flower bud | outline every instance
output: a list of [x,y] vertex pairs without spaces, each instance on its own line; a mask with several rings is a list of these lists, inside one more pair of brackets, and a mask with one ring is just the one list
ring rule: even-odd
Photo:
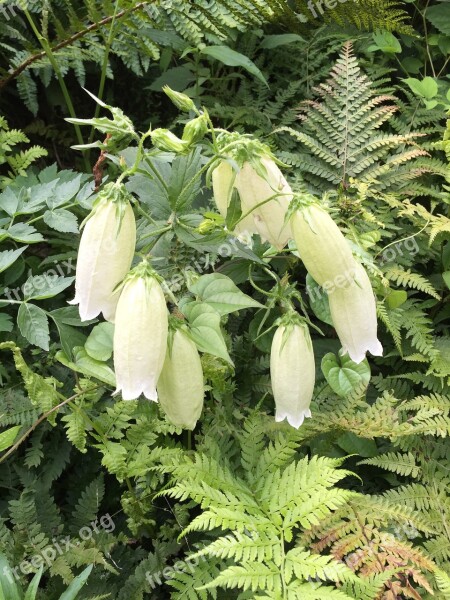
[[191,145],[201,140],[204,136],[208,130],[208,126],[206,118],[204,115],[202,115],[188,122],[185,126],[183,132],[182,140],[187,142]]
[[313,394],[315,379],[315,364],[311,338],[306,324],[299,322],[280,324],[275,333],[271,347],[270,368],[272,388],[276,406],[275,420],[278,422],[286,419],[291,426],[299,428],[306,417],[311,417],[310,404]]
[[177,426],[188,429],[193,430],[202,412],[204,392],[203,372],[199,354],[195,344],[181,329],[177,329],[173,336],[172,345],[168,347],[162,371],[158,381],[157,388],[159,402],[169,421]]
[[136,399],[142,394],[150,400],[157,401],[156,385],[161,372],[166,352],[168,329],[168,314],[164,294],[154,274],[145,263],[141,263],[130,274],[124,284],[117,307],[113,346],[114,346],[114,365],[116,377],[116,393],[121,392],[123,400],[131,400]]
[[162,89],[164,92],[170,99],[177,108],[186,112],[192,111],[196,111],[196,107],[193,101],[190,97],[185,94],[172,90],[168,85],[164,85]]
[[119,294],[112,294],[115,287],[124,279],[130,268],[135,251],[136,237],[136,226],[134,214],[128,199],[128,193],[124,187],[109,183],[99,195],[93,209],[87,220],[82,233],[77,260],[75,288],[75,298],[69,304],[79,304],[80,319],[84,321],[97,317],[101,312],[107,320],[113,320]]
[[294,213],[291,220],[291,228],[298,252],[307,270],[316,282],[322,286],[327,283],[334,283],[338,276],[346,276],[354,271],[356,262],[349,245],[339,228],[327,212],[317,205],[312,204]]
[[245,162],[236,177],[235,186],[240,195],[243,215],[251,211],[249,215],[254,220],[254,227],[261,237],[263,241],[267,241],[277,249],[281,250],[292,236],[290,225],[285,220],[289,204],[292,198],[292,190],[274,161],[268,157],[261,157],[259,161],[261,169],[257,169],[249,162]]
[[329,294],[329,305],[333,323],[341,343],[343,352],[348,353],[352,361],[359,363],[363,361],[367,351],[376,356],[381,356],[384,351],[377,337],[377,321],[375,296],[368,276],[363,266],[355,261],[356,265],[354,280],[345,287],[335,287]]
[[189,148],[189,142],[182,140],[170,131],[166,129],[159,128],[152,131],[150,135],[154,145],[159,149],[163,151],[173,152],[180,153],[185,153]]
[[[226,219],[234,182],[236,177],[236,173],[228,161],[221,161],[212,173],[212,183],[214,199],[220,214]],[[238,235],[245,233],[252,234],[257,232],[252,216],[248,216],[243,219],[235,226],[234,230]]]

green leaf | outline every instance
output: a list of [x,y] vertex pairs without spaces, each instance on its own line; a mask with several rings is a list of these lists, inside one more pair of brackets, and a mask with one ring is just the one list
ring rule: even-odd
[[442,273],[442,276],[446,285],[447,285],[447,288],[450,289],[450,271],[446,271]]
[[318,319],[332,326],[333,324],[329,304],[328,296],[324,289],[313,279],[309,273],[306,275],[306,288],[311,308]]
[[77,597],[79,592],[86,582],[92,570],[93,566],[94,565],[90,565],[79,575],[72,581],[66,591],[60,596],[60,600],[75,600]]
[[232,194],[229,205],[227,210],[226,219],[226,225],[229,230],[233,230],[235,225],[241,217],[242,213],[241,202],[238,190],[235,188],[233,188]]
[[189,302],[182,309],[190,324],[190,335],[200,351],[208,353],[221,358],[232,364],[221,329],[219,313],[211,306],[203,302]]
[[363,384],[367,386],[370,380],[370,368],[367,359],[358,364],[353,362],[348,355],[338,356],[332,353],[327,353],[323,358],[321,364],[322,371],[328,383],[335,393],[341,396],[347,396],[355,389]]
[[394,290],[388,295],[386,299],[388,307],[391,309],[397,308],[406,302],[408,296],[406,290]]
[[439,2],[439,3],[426,9],[425,14],[426,18],[432,23],[437,30],[446,35],[450,35],[450,4],[447,2]]
[[12,446],[21,428],[21,425],[17,425],[1,433],[0,434],[0,452],[5,450],[11,446]]
[[44,212],[43,218],[44,222],[50,227],[60,232],[69,233],[78,233],[79,230],[77,218],[74,214],[67,210],[58,208],[58,209]]
[[11,332],[13,329],[13,324],[12,317],[8,314],[4,313],[0,313],[0,332]]
[[262,308],[263,305],[241,292],[231,279],[224,275],[217,273],[213,273],[201,276],[196,282],[188,286],[189,290],[194,293],[202,300],[207,303],[217,311],[221,316],[244,308]]
[[[86,336],[74,327],[67,325],[56,319],[53,319],[57,327],[60,339],[62,349],[65,353],[71,360],[74,358],[73,353],[73,349],[79,346],[83,347],[86,342]],[[51,318],[54,315],[50,314]]]
[[349,454],[356,454],[363,457],[372,457],[378,455],[378,449],[376,444],[373,440],[359,437],[354,434],[353,432],[347,431],[336,440],[338,445],[346,452]]
[[40,580],[42,576],[43,572],[43,567],[42,565],[35,575],[30,583],[25,595],[24,600],[35,600],[38,591]]
[[104,322],[95,326],[88,337],[85,346],[85,350],[91,358],[104,362],[108,360],[112,356],[113,348],[113,343],[114,325],[108,322]]
[[23,302],[21,305],[18,312],[17,321],[18,326],[21,333],[30,343],[39,347],[47,351],[49,350],[49,339],[50,341],[48,319],[46,313],[36,305]]
[[201,50],[202,53],[218,60],[228,66],[237,66],[245,69],[268,87],[268,83],[256,65],[246,56],[231,49],[227,46],[212,46],[206,47]]
[[413,93],[427,100],[430,100],[436,96],[438,92],[438,86],[436,82],[432,77],[426,77],[422,80],[414,78],[410,78],[404,79],[405,83],[409,86]]
[[266,35],[260,45],[260,48],[265,49],[272,49],[280,46],[297,42],[304,42],[305,40],[300,35],[293,33],[288,33],[286,34],[270,35]]
[[56,359],[70,369],[84,374],[89,377],[93,377],[113,387],[116,387],[115,375],[112,369],[105,363],[94,359],[89,356],[83,347],[74,347],[73,352],[74,359],[72,362],[65,353],[61,351],[56,353]]
[[[0,580],[0,600],[21,600],[22,595],[18,586],[15,582],[13,573],[6,558],[4,554],[0,553],[0,571],[1,575]],[[6,576],[10,574],[10,577]]]
[[41,300],[54,297],[72,284],[75,278],[76,277],[54,277],[49,273],[43,273],[45,274],[30,277],[23,286],[23,292],[26,300]]
[[[386,53],[401,53],[402,49],[400,43],[397,39],[391,32],[387,31],[379,31],[373,34],[373,40],[376,48]],[[373,47],[369,48],[372,49]]]
[[24,246],[14,250],[8,250],[0,252],[0,273],[10,267],[17,259],[29,246]]
[[16,241],[24,243],[35,243],[39,242],[44,241],[43,236],[32,226],[25,223],[18,223],[13,225],[5,232],[0,232],[1,233],[6,233],[11,238]]

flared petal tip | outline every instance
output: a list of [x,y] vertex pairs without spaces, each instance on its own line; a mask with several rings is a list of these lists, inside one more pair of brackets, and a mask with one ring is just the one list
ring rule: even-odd
[[381,344],[377,338],[376,340],[358,348],[350,348],[342,347],[342,354],[348,353],[352,361],[357,364],[361,363],[366,357],[366,352],[370,352],[374,356],[383,356],[383,348]]
[[303,424],[305,418],[311,418],[311,412],[309,408],[304,410],[297,414],[292,414],[285,412],[281,412],[277,411],[275,415],[275,421],[278,422],[285,421],[283,420],[287,419],[288,424],[297,429]]

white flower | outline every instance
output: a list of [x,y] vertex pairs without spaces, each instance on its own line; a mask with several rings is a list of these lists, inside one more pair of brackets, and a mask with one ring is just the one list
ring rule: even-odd
[[292,198],[292,190],[275,162],[270,158],[262,157],[258,160],[261,170],[260,174],[250,162],[245,162],[237,175],[234,184],[240,195],[243,215],[249,213],[249,217],[253,217],[254,227],[264,241],[268,241],[273,246],[280,250],[284,247],[292,236],[290,225],[285,219],[289,204]]
[[155,276],[145,271],[146,265],[140,264],[130,275],[125,282],[117,305],[114,338],[114,364],[116,379],[116,393],[121,392],[123,400],[130,400],[137,399],[142,393],[150,400],[157,401],[156,385],[161,372],[165,357],[168,331],[168,313],[163,291]]
[[275,421],[282,421],[286,419],[291,426],[299,428],[306,417],[311,417],[310,404],[313,394],[315,379],[315,363],[311,339],[307,326],[301,323],[295,324],[280,325],[276,330],[271,347],[270,368],[272,388],[276,406]]
[[328,283],[334,283],[337,278],[341,276],[347,279],[353,275],[356,263],[349,245],[339,228],[327,212],[317,205],[312,204],[295,212],[291,220],[291,228],[298,252],[307,270],[316,282],[320,285]]
[[118,188],[111,184],[100,193],[97,202],[87,220],[82,233],[77,260],[75,288],[75,297],[71,304],[79,304],[80,319],[84,321],[97,317],[101,312],[107,320],[114,320],[114,315],[118,300],[118,294],[112,294],[115,287],[124,279],[130,268],[135,251],[136,237],[136,227],[134,214],[131,206],[127,198],[127,191],[123,188]]
[[199,354],[194,343],[181,329],[177,329],[174,334],[171,347],[168,347],[162,371],[158,381],[157,388],[159,402],[169,421],[175,425],[188,429],[193,430],[202,412],[204,393],[204,384],[202,367]]
[[347,352],[355,364],[363,361],[367,351],[376,356],[382,356],[383,348],[377,337],[377,321],[375,296],[368,276],[363,266],[356,262],[355,275],[353,281],[344,287],[335,286],[329,294],[329,305],[333,323],[342,345],[343,354]]
[[[214,199],[220,214],[226,219],[229,205],[231,200],[233,187],[236,177],[236,173],[231,165],[227,160],[222,160],[212,173],[212,183]],[[254,233],[258,233],[252,217],[248,216],[243,219],[235,226],[234,230],[237,236],[244,235],[250,235]]]

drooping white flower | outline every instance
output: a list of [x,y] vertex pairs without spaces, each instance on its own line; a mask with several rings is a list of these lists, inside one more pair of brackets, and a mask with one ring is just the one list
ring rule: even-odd
[[291,228],[298,252],[308,272],[319,285],[329,284],[334,286],[337,278],[342,277],[351,281],[354,275],[356,264],[350,246],[337,225],[326,211],[316,204],[311,204],[293,213],[291,220]]
[[234,184],[240,195],[243,215],[249,213],[249,217],[253,218],[254,227],[264,241],[268,241],[273,246],[280,250],[284,247],[292,236],[290,225],[286,220],[286,214],[293,195],[290,187],[280,170],[272,158],[262,156],[259,160],[259,174],[251,162],[245,162],[238,173]]
[[82,233],[77,259],[75,290],[75,297],[71,304],[79,304],[80,319],[84,321],[97,317],[101,312],[107,320],[114,320],[114,315],[118,300],[118,294],[113,294],[113,290],[124,279],[130,268],[135,251],[136,237],[136,226],[134,214],[128,199],[128,193],[124,187],[109,183],[99,195],[91,213],[88,217]]
[[168,329],[168,313],[163,291],[155,276],[146,264],[142,263],[132,271],[123,286],[117,306],[113,346],[114,346],[114,366],[116,378],[116,393],[121,392],[123,400],[131,400],[136,399],[142,394],[150,400],[157,401],[156,385],[162,369],[166,352]]
[[[227,160],[222,160],[212,173],[212,184],[214,199],[220,214],[226,219],[228,210],[231,200],[234,185],[236,177],[236,173],[231,165]],[[252,217],[248,216],[235,225],[234,231],[238,235],[258,233]]]
[[190,430],[194,429],[202,411],[204,394],[204,387],[203,372],[199,354],[195,344],[181,329],[177,329],[174,333],[171,346],[168,346],[162,371],[157,384],[158,400],[168,419],[173,424]]
[[291,426],[298,428],[302,425],[304,418],[311,417],[310,404],[313,394],[315,379],[315,364],[312,344],[308,328],[305,324],[299,322],[285,325],[280,324],[275,333],[271,347],[270,364],[270,369],[272,388],[276,406],[275,421],[282,421],[286,419]]
[[377,337],[377,321],[375,296],[368,276],[362,264],[356,263],[355,275],[353,281],[348,285],[342,287],[336,286],[329,293],[329,305],[333,323],[341,343],[343,353],[348,352],[349,356],[356,364],[363,361],[367,351],[376,356],[382,356],[383,348]]

